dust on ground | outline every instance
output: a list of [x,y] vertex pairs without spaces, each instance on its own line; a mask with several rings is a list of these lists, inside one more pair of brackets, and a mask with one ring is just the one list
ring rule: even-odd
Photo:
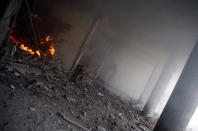
[[148,121],[146,121],[134,107],[132,102],[124,102],[119,97],[112,94],[105,88],[93,82],[93,85],[85,84],[77,84],[69,80],[70,72],[65,71],[59,64],[58,60],[53,60],[51,63],[46,60],[39,60],[39,59],[26,56],[24,60],[20,58],[22,57],[5,59],[0,61],[0,131],[84,131],[74,124],[70,123],[59,116],[60,112],[67,119],[72,121],[83,127],[88,129],[91,131],[151,131],[152,123]]

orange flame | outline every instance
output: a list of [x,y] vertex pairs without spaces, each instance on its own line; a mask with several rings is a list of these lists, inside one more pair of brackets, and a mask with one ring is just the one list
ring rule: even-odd
[[28,52],[33,55],[34,54],[36,53],[33,51],[33,50],[26,46],[23,45],[25,44],[22,44],[18,47],[21,49]]
[[[39,43],[35,43],[38,45],[36,46],[30,43],[27,43],[31,40],[28,40],[28,37],[20,36],[20,29],[19,31],[16,25],[14,25],[12,31],[9,26],[8,28],[10,31],[10,40],[17,45],[20,49],[25,51],[32,55],[36,55],[40,58],[44,57],[45,56],[53,56],[55,53],[55,47],[53,42],[53,38],[52,35],[46,35],[45,37],[41,37],[41,40],[40,38]],[[42,21],[41,17],[37,14],[35,14],[31,13],[31,17],[32,17],[36,20]]]
[[36,52],[36,53],[39,57],[40,59],[41,57],[41,55],[38,49]]
[[40,18],[39,17],[38,14],[35,14],[31,13],[31,16],[36,19]]
[[49,48],[49,51],[51,55],[54,55],[55,53],[55,49],[53,44],[51,44]]
[[[27,52],[28,52],[32,55],[36,54],[40,59],[41,57],[41,52],[38,50],[34,50],[27,46],[25,45],[28,45],[18,40],[17,39],[14,35],[11,34],[14,32],[11,32],[10,38],[12,41],[14,43],[19,46],[19,48]],[[52,57],[55,53],[55,48],[53,43],[51,43],[49,42],[53,40],[51,36],[52,35],[47,35],[44,40],[41,40],[40,45],[41,43],[41,47],[42,49],[42,45],[45,46],[42,44],[48,44],[45,49],[44,52],[44,56],[47,56],[47,54],[51,55]]]
[[45,39],[46,42],[48,42],[53,39],[52,38],[50,35],[47,35]]

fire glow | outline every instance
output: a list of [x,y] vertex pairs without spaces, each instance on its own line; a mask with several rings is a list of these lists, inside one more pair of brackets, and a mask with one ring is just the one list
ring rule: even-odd
[[40,54],[45,53],[42,55],[47,56],[53,56],[55,53],[55,47],[53,41],[53,39],[51,35],[47,35],[44,39],[41,39],[39,44],[38,44],[40,48],[39,49],[35,49],[27,45],[30,45],[25,43],[26,42],[21,41],[18,39],[17,38],[15,35],[14,31],[11,31],[10,36],[10,40],[17,45],[20,49],[25,51],[32,55],[36,55],[40,58],[43,56]]
[[[15,43],[17,47],[26,52],[32,55],[36,55],[37,57],[42,58],[45,56],[46,56],[50,57],[54,55],[56,50],[55,49],[54,40],[51,34],[46,34],[48,35],[43,34],[40,36],[39,28],[36,28],[37,34],[31,33],[31,31],[28,31],[24,33],[23,28],[25,27],[18,24],[14,24],[12,31],[10,27],[8,28],[10,31],[10,40],[14,43]],[[41,21],[41,17],[37,14],[31,14],[31,17],[38,23],[42,22]],[[35,36],[35,37],[33,36],[34,34]],[[28,30],[28,27],[27,28]],[[33,29],[32,30],[33,32]]]

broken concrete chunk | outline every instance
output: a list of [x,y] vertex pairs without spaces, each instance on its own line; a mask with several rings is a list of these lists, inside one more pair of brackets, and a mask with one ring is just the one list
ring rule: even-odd
[[119,116],[122,116],[124,114],[122,113],[118,113]]
[[14,85],[10,85],[10,86],[14,91],[15,87]]
[[71,102],[74,102],[76,100],[70,97],[67,97],[67,100]]
[[20,74],[16,72],[13,74],[16,76],[20,76]]
[[106,131],[106,129],[104,127],[100,126],[98,126],[97,129],[97,131]]
[[113,114],[109,114],[109,118],[114,119],[116,118]]
[[84,117],[88,116],[87,115],[87,114],[84,110],[82,113],[83,118]]
[[99,93],[98,94],[98,95],[103,97],[104,95],[105,94]]
[[37,111],[36,110],[34,107],[30,107],[29,110],[33,112]]

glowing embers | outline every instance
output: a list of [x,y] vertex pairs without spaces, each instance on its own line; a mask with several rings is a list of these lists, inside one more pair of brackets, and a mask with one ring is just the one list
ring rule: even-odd
[[51,44],[49,48],[49,51],[51,55],[54,55],[55,53],[55,49],[53,44]]
[[[8,28],[10,31],[10,40],[17,45],[17,47],[24,51],[25,51],[32,55],[35,55],[40,58],[47,57],[53,57],[51,56],[55,55],[55,43],[53,38],[51,34],[46,34],[46,30],[44,30],[40,31],[39,24],[40,22],[41,24],[41,17],[37,14],[31,14],[31,18],[33,18],[30,23],[27,23],[26,19],[22,19],[26,17],[21,17],[21,19],[14,24],[13,28]],[[32,25],[30,24],[31,22],[32,24]],[[33,23],[35,22],[36,24]],[[25,23],[27,24],[24,24]]]
[[[33,50],[26,46],[23,45],[25,44],[22,44],[18,47],[21,49],[28,52],[33,55],[36,53],[33,51]],[[37,51],[36,50],[36,52],[37,52]]]
[[42,58],[44,56],[53,56],[55,53],[55,47],[53,41],[53,39],[51,35],[48,35],[42,39],[41,39],[39,43],[37,43],[37,47],[35,44],[31,44],[24,39],[25,40],[21,40],[22,37],[18,38],[16,37],[19,36],[15,34],[19,34],[18,32],[16,33],[15,31],[11,31],[10,36],[10,40],[17,45],[20,49],[25,51],[32,55],[36,55],[40,58]]
[[50,35],[47,35],[45,39],[46,42],[48,42],[53,39],[52,38]]
[[55,47],[53,41],[53,39],[51,35],[47,35],[43,40],[42,38],[40,43],[42,47],[47,48],[47,52],[45,52],[45,56],[46,54],[46,53],[52,56],[55,54]]

